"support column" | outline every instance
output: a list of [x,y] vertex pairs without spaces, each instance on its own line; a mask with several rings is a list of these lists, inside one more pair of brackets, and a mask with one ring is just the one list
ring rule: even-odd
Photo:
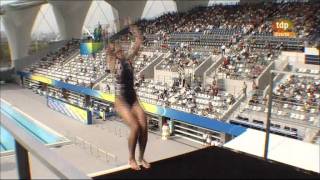
[[174,126],[175,122],[172,120],[174,119],[170,119],[169,121],[168,119],[168,123],[170,131],[170,135],[173,135],[174,131]]
[[16,156],[16,160],[18,173],[19,179],[31,179],[30,166],[29,160],[28,151],[16,141],[15,140]]
[[162,127],[165,120],[165,117],[159,116],[159,125],[158,123],[160,131],[161,133],[162,131]]
[[87,107],[91,107],[92,103],[91,105],[91,97],[89,95],[85,95],[85,104],[84,102],[86,108]]
[[28,52],[31,41],[31,33],[34,22],[37,15],[40,9],[40,6],[36,6],[32,7],[23,9],[15,9],[11,8],[7,10],[6,11],[4,15],[2,15],[3,20],[4,28],[6,32],[12,60],[12,66],[16,67],[15,66],[17,62],[14,61],[18,59],[24,57],[28,55]]
[[177,8],[177,11],[180,12],[185,12],[192,9],[193,8],[198,6],[202,6],[207,7],[209,2],[209,0],[199,0],[193,1],[189,0],[185,1],[187,0],[175,0]]
[[52,6],[63,41],[64,40],[68,40],[74,38],[81,38],[81,35],[84,22],[85,19],[88,11],[92,2],[92,1],[75,0],[71,1],[53,0],[49,0],[49,2]]
[[123,21],[125,18],[130,17],[133,22],[134,22],[140,19],[143,13],[147,0],[138,0],[122,1],[110,0],[106,0],[113,8],[115,19],[117,19],[116,23],[117,31],[117,32],[124,28],[125,27]]

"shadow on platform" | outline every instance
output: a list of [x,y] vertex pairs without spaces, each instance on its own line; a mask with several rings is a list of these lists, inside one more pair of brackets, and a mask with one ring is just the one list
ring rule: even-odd
[[228,149],[217,147],[210,147],[189,153],[155,162],[152,163],[152,168],[148,170],[135,171],[128,169],[124,169],[106,174],[96,176],[92,178],[94,179],[157,179],[163,178],[167,179],[188,178],[186,179],[195,178],[261,178],[265,179],[270,178],[291,178],[295,179],[310,178],[320,178],[319,174],[314,172],[302,170],[292,166],[272,161],[268,161],[242,153],[235,152]]

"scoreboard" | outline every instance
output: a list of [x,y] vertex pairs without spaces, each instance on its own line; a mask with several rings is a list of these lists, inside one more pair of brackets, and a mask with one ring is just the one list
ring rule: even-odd
[[320,65],[320,55],[319,57],[320,53],[320,49],[315,47],[305,47],[304,51],[305,57],[305,64],[307,64]]

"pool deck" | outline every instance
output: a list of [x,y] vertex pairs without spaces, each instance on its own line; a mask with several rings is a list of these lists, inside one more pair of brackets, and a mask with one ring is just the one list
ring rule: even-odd
[[[45,97],[34,93],[29,89],[22,88],[15,84],[0,85],[1,90],[0,94],[1,98],[21,110],[33,119],[40,122],[60,134],[66,137],[72,141],[70,144],[64,145],[58,148],[51,148],[77,168],[88,174],[109,169],[127,164],[128,155],[127,144],[127,139],[128,129],[123,123],[116,120],[108,121],[97,121],[92,125],[86,125],[64,115],[50,109],[46,105],[46,101]],[[202,148],[201,145],[179,138],[163,141],[159,135],[153,133],[149,133],[149,138],[145,157],[151,162],[175,156]],[[0,179],[17,178],[15,155],[0,157]],[[33,177],[38,178],[55,178],[56,176],[48,171],[38,160],[33,157],[31,159],[31,169]],[[89,146],[83,147],[84,143],[74,143],[74,137],[78,137],[103,150],[116,156],[118,160],[111,160],[107,162],[105,157],[100,154],[100,157],[95,150],[90,151]]]

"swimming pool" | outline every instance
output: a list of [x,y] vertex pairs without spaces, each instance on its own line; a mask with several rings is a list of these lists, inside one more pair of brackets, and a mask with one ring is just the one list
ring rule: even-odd
[[[28,117],[20,111],[8,103],[2,100],[1,99],[1,104],[0,108],[1,112],[1,116],[2,118],[6,118],[15,122],[29,133],[34,136],[40,141],[45,144],[53,146],[56,145],[67,142],[67,139],[41,124],[40,123],[33,120]],[[0,126],[0,133],[1,131],[0,140],[0,151],[1,153],[13,151],[15,148],[14,143],[14,139],[12,136],[4,127]]]

